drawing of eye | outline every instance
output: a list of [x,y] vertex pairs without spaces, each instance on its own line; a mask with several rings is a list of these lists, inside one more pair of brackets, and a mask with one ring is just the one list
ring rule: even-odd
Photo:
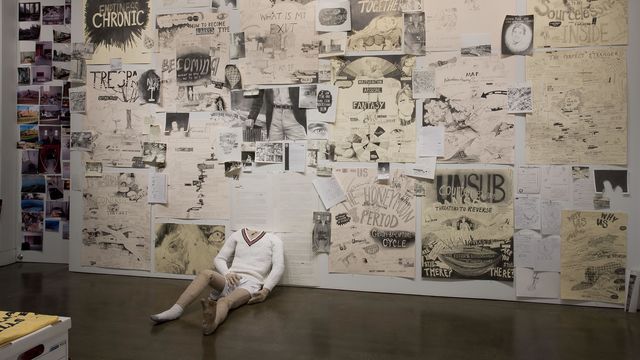
[[326,137],[328,133],[328,130],[326,124],[322,123],[312,123],[308,125],[308,128],[309,132],[315,136],[322,137]]

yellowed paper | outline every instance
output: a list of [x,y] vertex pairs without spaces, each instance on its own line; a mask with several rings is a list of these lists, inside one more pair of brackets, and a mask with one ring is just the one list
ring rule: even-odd
[[627,164],[627,86],[626,49],[619,47],[605,47],[597,49],[547,53],[535,53],[533,57],[527,58],[527,78],[533,83],[533,96],[535,100],[533,112],[526,117],[527,159],[529,163],[540,164]]
[[539,48],[544,47],[567,47],[605,45],[622,45],[628,43],[628,0],[609,0],[603,1],[581,0],[528,0],[528,13],[534,15],[534,46]]
[[625,272],[627,252],[627,228],[628,218],[626,213],[569,211],[569,209],[562,212],[561,239],[561,299],[598,301],[623,304],[625,293]]
[[415,198],[412,194],[414,183],[402,175],[399,170],[394,171],[388,184],[378,183],[376,169],[351,168],[349,169],[334,169],[333,173],[345,191],[348,200],[332,207],[331,242],[329,258],[329,271],[340,273],[395,276],[414,278],[415,273]]

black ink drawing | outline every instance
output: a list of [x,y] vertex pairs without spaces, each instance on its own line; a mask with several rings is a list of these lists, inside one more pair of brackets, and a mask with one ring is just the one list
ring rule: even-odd
[[138,88],[140,95],[140,100],[145,103],[158,103],[160,98],[160,92],[161,88],[160,83],[160,77],[156,74],[154,70],[148,70],[141,74],[140,78],[138,82]]
[[618,187],[625,194],[629,194],[628,181],[628,170],[616,170],[598,169],[594,169],[595,193],[603,193],[605,189],[605,182],[609,183],[613,191],[617,191]]
[[164,167],[166,164],[166,155],[167,145],[166,143],[144,142],[143,145],[143,162],[148,164],[152,166],[160,167]]
[[204,270],[211,268],[211,259],[217,255],[225,240],[225,225],[190,224],[162,223],[156,225],[155,234],[155,272],[195,275]]
[[241,73],[235,65],[227,65],[225,68],[225,86],[230,90],[238,90],[242,89]]
[[533,19],[533,15],[518,16],[514,15],[507,15],[503,23],[502,34],[502,55],[532,55],[533,49],[533,34],[534,30]]
[[[367,2],[357,6],[351,12],[352,32],[349,37],[348,42],[348,50],[353,51],[397,51],[402,50],[403,18],[397,0],[394,6],[385,7],[382,11],[373,11],[370,5],[367,10]],[[376,6],[374,10],[382,8]]]
[[533,109],[532,93],[531,84],[519,84],[516,86],[508,88],[507,95],[508,113],[514,113],[518,114],[525,113],[531,113]]
[[86,110],[86,92],[83,86],[82,88],[72,88],[70,92],[69,102],[70,108],[69,106],[70,112],[77,113],[84,113]]
[[315,253],[329,253],[331,242],[331,212],[313,212],[313,219],[314,225],[312,233],[312,248]]
[[127,2],[123,2],[120,0],[96,0],[94,1],[86,1],[84,10],[85,14],[85,29],[87,42],[93,43],[97,47],[104,46],[108,48],[115,47],[124,50],[129,50],[135,47],[137,42],[142,38],[143,32],[147,26],[149,21],[150,7],[149,0],[131,0]]

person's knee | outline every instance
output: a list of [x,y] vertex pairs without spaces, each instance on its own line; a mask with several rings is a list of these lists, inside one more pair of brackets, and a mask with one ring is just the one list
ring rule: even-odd
[[205,277],[210,280],[211,279],[212,279],[214,275],[214,271],[210,269],[200,270],[199,276]]
[[222,306],[226,308],[226,309],[230,309],[232,304],[230,300],[226,297],[222,297],[216,302],[218,302],[218,306]]

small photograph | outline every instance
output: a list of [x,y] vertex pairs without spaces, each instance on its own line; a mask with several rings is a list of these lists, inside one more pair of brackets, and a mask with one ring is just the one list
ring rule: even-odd
[[40,213],[44,211],[44,201],[40,199],[22,199],[21,202],[21,208],[23,212],[31,212]]
[[24,65],[28,65],[35,64],[35,51],[21,51],[20,54],[20,64]]
[[70,112],[75,113],[82,113],[86,112],[86,91],[84,86],[80,86],[82,87],[71,88],[69,92],[69,108]]
[[45,231],[48,232],[59,232],[60,226],[60,220],[56,220],[49,219],[45,220]]
[[21,193],[21,200],[40,200],[44,201],[45,199],[45,194],[43,193]]
[[52,44],[49,40],[44,42],[37,42],[35,46],[35,65],[52,65]]
[[39,22],[19,22],[19,30],[18,39],[21,41],[30,41],[39,40],[41,30],[41,26]]
[[60,152],[61,148],[60,144],[56,145],[41,145],[39,152],[39,158],[38,169],[40,174],[61,174],[61,167]]
[[390,163],[388,162],[378,162],[377,167],[378,165],[377,180],[379,182],[388,182],[390,178]]
[[400,8],[402,12],[423,11],[422,1],[420,0],[400,0],[399,3]]
[[595,192],[599,194],[603,194],[606,187],[605,183],[609,183],[610,186],[613,191],[619,191],[621,190],[623,194],[629,194],[628,181],[628,172],[626,169],[622,170],[618,170],[614,169],[613,170],[605,169],[594,169]]
[[238,90],[242,89],[241,73],[238,68],[234,65],[230,64],[225,66],[225,85],[228,89],[233,90]]
[[61,143],[61,129],[59,126],[43,125],[39,125],[39,143],[42,145],[57,145]]
[[257,142],[256,147],[255,156],[256,154],[255,163],[283,163],[283,142]]
[[42,13],[42,25],[64,25],[64,6],[43,6]]
[[71,34],[70,32],[53,29],[53,39],[54,43],[63,44],[70,44],[71,42]]
[[103,170],[103,166],[101,162],[86,162],[85,165],[85,177],[102,177]]
[[69,107],[63,104],[68,103],[68,99],[63,99],[62,101],[63,105],[60,110],[60,125],[65,126],[70,126],[71,115]]
[[233,9],[237,8],[237,0],[212,0],[211,3],[211,7],[214,9]]
[[415,55],[426,55],[426,37],[425,16],[425,12],[415,12],[413,13],[404,13],[404,43],[403,47],[405,53]]
[[42,235],[24,235],[23,237],[23,241],[21,245],[21,250],[24,251],[42,251],[43,249],[43,239]]
[[40,90],[39,86],[19,86],[17,90],[17,103],[23,105],[38,105],[40,97],[39,94],[39,90]]
[[18,67],[17,69],[18,81],[18,85],[30,85],[31,83],[31,76],[30,67]]
[[71,60],[68,64],[70,70],[69,81],[77,82],[81,83],[85,83],[86,76],[87,72],[86,64],[86,60],[82,59],[78,60]]
[[534,28],[533,15],[525,15],[521,16],[517,15],[507,15],[503,23],[502,34],[502,55],[532,55],[533,51],[533,36]]
[[231,34],[230,54],[230,59],[234,60],[236,59],[245,58],[245,36],[244,32],[239,32]]
[[51,66],[33,66],[32,69],[32,83],[35,84],[41,84],[52,81],[52,70]]
[[21,172],[24,176],[24,174],[37,174],[38,170],[38,150],[23,150],[21,156]]
[[313,212],[313,220],[314,226],[312,232],[312,249],[314,253],[329,253],[331,242],[331,212]]
[[40,86],[40,105],[55,105],[60,106],[62,99],[62,86]]
[[62,66],[53,66],[52,68],[53,74],[53,78],[57,80],[69,80],[70,75],[71,71],[70,68],[69,68]]
[[[35,124],[20,124],[19,127],[19,140],[18,147],[21,149],[36,149],[38,146],[39,135],[38,130],[38,126]],[[24,157],[24,151],[23,154]]]
[[95,47],[93,43],[72,43],[71,48],[72,48],[71,52],[72,58],[78,60],[82,59],[87,60],[91,60],[95,51]]
[[234,161],[226,161],[225,163],[224,161],[225,171],[225,176],[228,177],[238,177],[242,169],[242,162]]
[[18,19],[20,22],[27,21],[39,21],[41,14],[41,6],[40,2],[26,2],[24,3],[18,3]]
[[326,32],[328,33],[323,33],[318,36],[319,46],[319,52],[318,56],[321,58],[344,55],[345,54],[347,39],[347,32]]
[[60,219],[69,220],[69,202],[65,201],[48,201],[46,204],[46,209],[45,218],[56,218]]
[[36,175],[23,175],[21,185],[21,192],[28,193],[40,193],[44,194],[46,191],[46,182],[44,176]]
[[299,102],[298,107],[301,108],[313,109],[317,107],[317,85],[301,85],[299,92]]
[[46,176],[47,188],[46,192],[47,196],[46,201],[52,201],[63,200],[64,196],[64,185],[63,180],[61,176]]
[[148,142],[143,142],[143,162],[152,166],[159,167],[164,167],[166,164],[166,155],[167,145],[166,143]]
[[53,55],[52,59],[53,61],[62,62],[67,62],[71,60],[71,50],[69,46],[64,44],[60,44],[54,43],[53,46]]
[[58,106],[45,105],[47,106],[40,106],[40,116],[39,123],[42,125],[60,125],[60,120],[61,108],[58,104]]
[[531,83],[520,83],[508,88],[507,95],[508,113],[519,114],[530,113],[533,111],[532,88]]
[[17,123],[20,124],[37,123],[39,119],[39,110],[38,106],[17,105]]
[[254,160],[255,160],[255,151],[242,151],[241,153],[241,157],[243,172],[248,172],[246,173],[252,172]]
[[61,146],[62,144],[61,156],[61,160],[64,161],[69,161],[70,159],[70,149],[71,151],[70,142],[70,128],[68,128],[62,127]]
[[70,229],[69,222],[62,222],[62,239],[65,240],[69,240]]
[[[62,178],[65,179],[70,179],[70,162],[68,161],[63,161],[62,164]],[[69,180],[65,180],[65,190],[67,186],[68,183],[69,185]]]
[[166,113],[165,122],[165,127],[164,136],[180,136],[185,137],[189,129],[189,113]]
[[81,132],[71,132],[71,150],[87,151],[91,151],[92,145],[92,133],[88,131]]
[[22,211],[21,218],[22,216],[22,226],[21,228],[23,232],[39,233],[42,232],[42,226],[44,218],[44,212],[28,212]]

